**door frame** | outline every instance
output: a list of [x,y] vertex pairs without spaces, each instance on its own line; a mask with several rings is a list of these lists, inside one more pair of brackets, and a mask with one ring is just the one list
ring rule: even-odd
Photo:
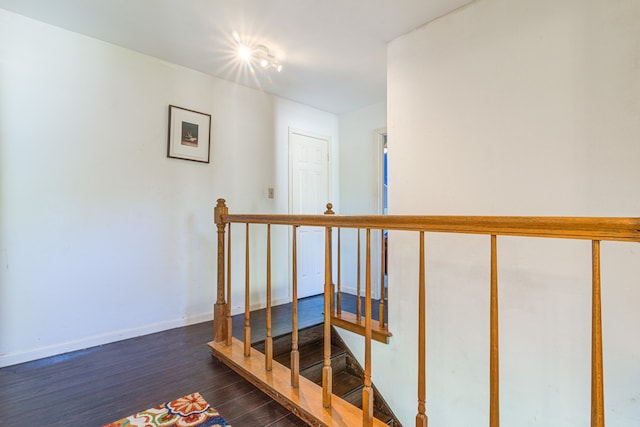
[[385,139],[386,134],[388,139],[387,127],[374,130],[374,141],[376,153],[375,158],[375,183],[376,187],[375,191],[376,199],[376,208],[378,214],[384,214],[384,193],[383,189],[384,183],[384,157],[383,155]]
[[[374,167],[375,173],[374,184],[376,188],[374,193],[376,198],[376,213],[381,215],[384,214],[384,153],[385,135],[388,139],[387,127],[374,129],[374,134],[375,154],[374,159],[375,163]],[[372,271],[376,273],[376,277],[371,281],[377,284],[381,274],[382,265],[380,256],[376,256],[371,261]],[[376,254],[381,254],[381,239],[380,234],[376,232],[376,238],[372,241],[371,250]],[[372,298],[376,299],[380,299],[380,289],[378,285],[372,288]]]
[[[289,126],[288,131],[288,208],[288,213],[292,215],[293,202],[292,204],[293,194],[293,167],[294,163],[292,153],[292,135],[298,135],[316,139],[326,141],[327,145],[327,196],[329,200],[325,201],[325,204],[331,202],[335,206],[336,204],[332,201],[333,195],[333,142],[330,136],[315,133]],[[293,251],[292,244],[292,228],[290,228],[288,233],[289,237],[288,242],[288,272],[289,284],[292,284],[292,255]],[[288,286],[288,300],[292,300],[291,286]],[[321,213],[324,213],[326,207],[323,205]]]

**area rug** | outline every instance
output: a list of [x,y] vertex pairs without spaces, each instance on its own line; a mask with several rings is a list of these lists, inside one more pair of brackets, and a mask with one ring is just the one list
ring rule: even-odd
[[104,427],[222,427],[226,426],[231,427],[217,411],[209,405],[199,393],[194,393],[183,397],[146,410],[114,422],[103,426]]

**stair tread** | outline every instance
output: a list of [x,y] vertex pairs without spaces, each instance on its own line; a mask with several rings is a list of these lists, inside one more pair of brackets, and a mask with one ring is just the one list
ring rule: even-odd
[[384,422],[385,423],[387,423],[393,419],[394,418],[390,415],[375,408],[374,409],[374,418],[375,418]]
[[[362,411],[354,407],[338,397],[333,398],[331,410],[324,409],[322,388],[305,378],[300,378],[299,388],[292,388],[290,382],[290,373],[288,369],[277,363],[273,363],[273,370],[269,372],[264,370],[264,355],[256,350],[251,349],[251,357],[245,357],[243,343],[234,337],[231,345],[227,346],[225,342],[210,342],[209,344],[214,356],[262,390],[287,408],[291,408],[311,425],[351,426],[360,425],[363,416]],[[373,419],[373,427],[385,427],[381,420]]]
[[341,396],[344,400],[359,408],[362,408],[362,390],[355,389],[353,390],[348,392]]
[[[344,344],[339,338],[332,336],[331,352],[332,378],[332,393],[347,402],[361,409],[362,405],[362,396],[363,380],[356,372],[360,367],[353,371],[352,361],[352,356],[347,356],[348,351],[343,348]],[[321,386],[322,380],[322,366],[324,358],[324,350],[323,325],[318,325],[300,331],[299,340],[299,363],[300,375]],[[291,334],[273,338],[273,360],[289,368],[291,364]],[[386,410],[382,411],[378,404],[378,396],[375,396],[376,402],[374,409],[374,418],[386,424],[394,420],[393,415]],[[254,348],[263,353],[264,349],[264,342],[253,344]]]
[[[361,386],[350,391],[341,397],[346,401],[361,409],[362,409],[362,390],[363,386],[361,382]],[[394,418],[389,414],[380,410],[380,409],[374,406],[374,417],[386,423],[387,423]],[[335,395],[336,394],[334,390]]]
[[[319,324],[298,330],[298,342],[300,347],[309,343],[322,339],[324,331],[324,324]],[[290,331],[280,335],[272,337],[274,355],[291,351],[292,336]],[[252,343],[252,347],[261,352],[264,353],[264,340]]]
[[332,392],[338,396],[342,396],[357,389],[361,390],[363,386],[363,382],[362,379],[348,372],[343,370],[344,371],[335,372],[333,373],[332,384]]
[[[322,341],[318,341],[310,343],[299,348],[299,365],[301,371],[306,368],[324,360],[324,346]],[[274,360],[290,368],[291,364],[291,352],[290,351],[274,356]],[[337,346],[331,344],[331,356],[332,358],[345,353],[344,350]]]

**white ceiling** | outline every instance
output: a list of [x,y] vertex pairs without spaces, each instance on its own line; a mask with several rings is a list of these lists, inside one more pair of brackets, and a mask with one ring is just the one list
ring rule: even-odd
[[[42,21],[225,79],[252,87],[323,110],[338,114],[354,110],[386,99],[386,43],[473,0],[77,0],[0,0],[0,7]],[[253,76],[235,54],[237,43],[233,37],[234,30],[246,44],[266,44],[284,65],[282,72],[266,72],[258,68]]]

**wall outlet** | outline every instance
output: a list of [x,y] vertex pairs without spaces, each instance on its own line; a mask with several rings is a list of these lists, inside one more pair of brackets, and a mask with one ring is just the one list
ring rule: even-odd
[[270,199],[274,199],[274,188],[270,187],[268,189],[268,198]]

